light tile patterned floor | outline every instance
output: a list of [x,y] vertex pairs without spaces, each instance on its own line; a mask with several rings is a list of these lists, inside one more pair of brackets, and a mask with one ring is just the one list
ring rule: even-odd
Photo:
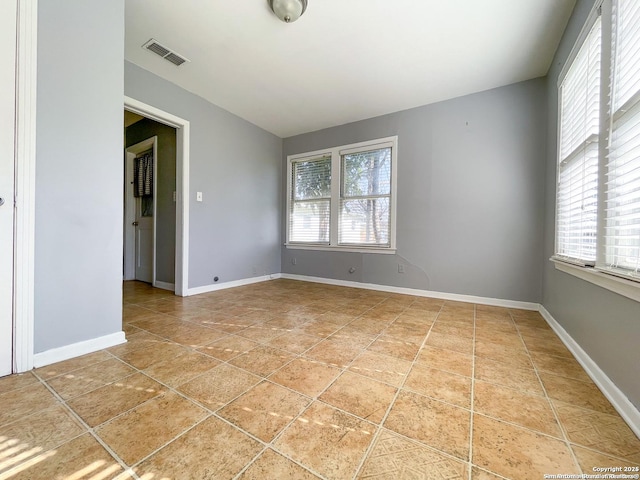
[[31,479],[242,479],[542,479],[544,474],[593,473],[593,467],[636,466],[640,463],[640,442],[538,313],[285,280],[279,280],[185,298],[135,282],[124,283],[124,327],[129,343],[22,374],[0,379],[0,479]]

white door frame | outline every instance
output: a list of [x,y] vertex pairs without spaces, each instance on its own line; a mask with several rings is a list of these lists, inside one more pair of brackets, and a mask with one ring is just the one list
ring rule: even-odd
[[0,372],[0,376],[10,375],[14,370],[13,337],[14,327],[13,312],[14,290],[14,265],[15,225],[14,220],[15,214],[14,201],[16,157],[15,153],[16,113],[16,66],[18,13],[17,1],[0,2],[0,44],[5,45],[8,54],[0,69],[0,87],[3,91],[0,95],[0,196],[2,197],[0,207]]
[[14,286],[13,316],[14,326],[14,372],[23,372],[33,369],[34,349],[34,268],[35,246],[35,179],[36,157],[36,103],[37,81],[37,9],[38,3],[31,0],[17,0],[18,15],[16,95],[15,152],[15,201]]
[[136,257],[135,248],[135,240],[136,230],[133,225],[136,215],[136,201],[133,195],[133,162],[136,156],[150,149],[153,151],[153,189],[152,252],[152,285],[157,288],[156,271],[157,207],[157,200],[156,196],[157,188],[158,169],[157,160],[158,156],[157,147],[158,142],[157,135],[126,148],[125,196],[124,243],[124,280],[133,280],[136,278],[135,269],[135,261]]
[[189,165],[190,123],[186,120],[125,95],[124,100],[124,108],[130,111],[172,127],[176,129],[176,244],[175,267],[175,294],[179,296],[186,296],[188,289],[189,211]]

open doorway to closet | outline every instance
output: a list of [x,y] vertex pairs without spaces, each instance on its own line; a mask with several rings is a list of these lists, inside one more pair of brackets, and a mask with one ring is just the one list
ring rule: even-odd
[[176,255],[177,183],[176,176],[177,142],[176,128],[164,124],[125,109],[124,114],[124,145],[125,149],[124,164],[125,173],[124,196],[124,233],[123,280],[139,280],[160,288],[175,291]]

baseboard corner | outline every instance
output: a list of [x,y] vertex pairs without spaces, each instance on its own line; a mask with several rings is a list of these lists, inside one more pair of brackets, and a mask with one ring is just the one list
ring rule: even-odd
[[80,356],[124,343],[127,341],[124,332],[121,331],[92,339],[75,343],[61,347],[55,348],[34,354],[34,367],[36,368],[48,365]]
[[246,278],[238,280],[207,285],[197,287],[189,288],[185,294],[185,296],[189,296],[212,292],[220,290],[268,281],[275,279],[280,278],[280,273],[275,274],[268,274],[260,276]]

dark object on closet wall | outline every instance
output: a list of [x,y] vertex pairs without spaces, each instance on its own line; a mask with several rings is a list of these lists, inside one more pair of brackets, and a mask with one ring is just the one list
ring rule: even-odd
[[138,197],[153,196],[153,154],[149,152],[136,157],[134,161],[134,196]]

